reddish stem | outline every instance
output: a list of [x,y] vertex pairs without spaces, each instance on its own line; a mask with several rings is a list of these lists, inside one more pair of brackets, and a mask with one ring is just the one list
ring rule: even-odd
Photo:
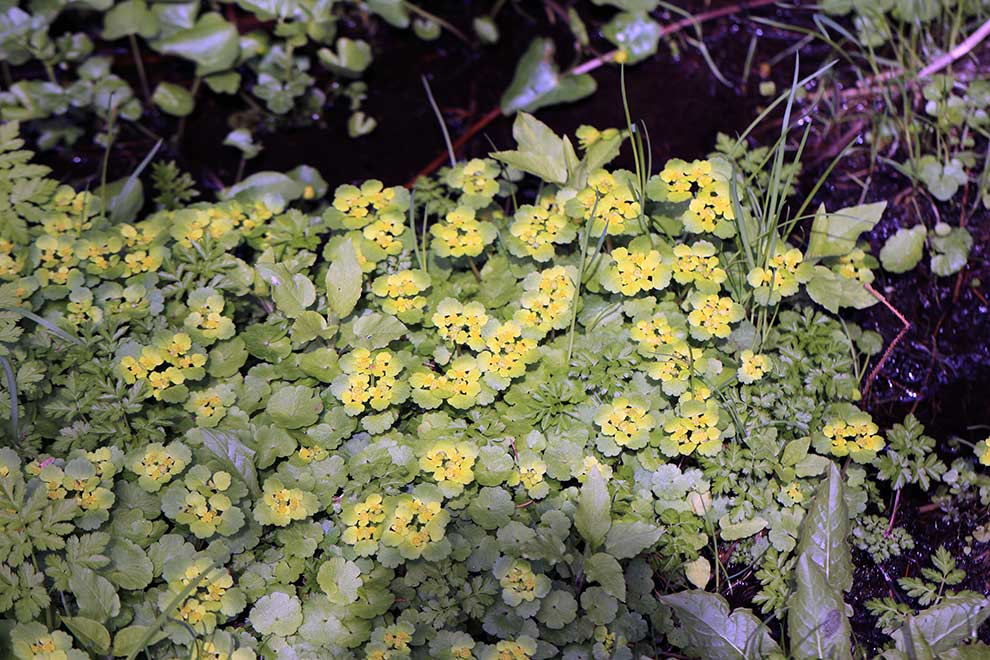
[[896,307],[895,307],[869,283],[865,283],[864,288],[894,314],[902,324],[902,328],[897,335],[884,352],[880,360],[871,371],[867,378],[864,388],[863,396],[864,398],[868,396],[873,381],[892,353],[894,349],[911,327],[911,324]]

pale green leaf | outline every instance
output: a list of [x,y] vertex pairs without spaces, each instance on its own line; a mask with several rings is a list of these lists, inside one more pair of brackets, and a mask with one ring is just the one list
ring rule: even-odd
[[575,528],[593,549],[601,546],[604,542],[611,526],[611,500],[606,481],[596,467],[590,471],[584,484],[581,489],[574,517]]
[[809,259],[848,255],[855,247],[858,237],[864,232],[871,230],[880,220],[886,207],[886,201],[845,208],[828,214],[822,204],[815,216],[805,257]]
[[326,289],[330,307],[337,316],[341,318],[348,316],[353,310],[361,296],[362,288],[362,271],[357,259],[356,250],[349,238],[339,244],[334,251],[326,276]]
[[712,660],[754,660],[766,658],[771,652],[779,652],[779,647],[772,639],[768,628],[750,610],[738,609],[731,613],[727,601],[720,595],[698,590],[691,590],[660,597],[660,601],[672,609],[679,623],[678,631],[683,643],[682,648],[692,656]]
[[588,579],[599,584],[611,595],[625,603],[626,593],[626,585],[623,570],[617,559],[607,553],[596,553],[587,559],[584,566],[585,573]]
[[927,229],[922,225],[917,225],[911,228],[902,228],[889,237],[879,253],[879,259],[884,269],[892,273],[904,273],[914,268],[920,261],[923,255]]

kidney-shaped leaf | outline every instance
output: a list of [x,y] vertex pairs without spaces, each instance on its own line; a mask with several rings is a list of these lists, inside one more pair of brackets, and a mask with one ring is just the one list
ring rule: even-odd
[[201,76],[229,69],[235,64],[239,53],[239,35],[235,26],[223,19],[220,14],[211,12],[201,16],[193,27],[179,31],[155,43],[154,48],[161,53],[180,56],[197,64],[197,75]]

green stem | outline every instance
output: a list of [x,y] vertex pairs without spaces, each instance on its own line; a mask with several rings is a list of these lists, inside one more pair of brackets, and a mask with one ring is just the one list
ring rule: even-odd
[[410,11],[417,14],[426,19],[434,22],[453,34],[458,38],[468,45],[472,45],[472,42],[468,39],[466,35],[452,24],[444,19],[431,13],[408,1],[404,1],[403,5]]
[[138,44],[135,34],[128,35],[133,58],[136,66],[143,96],[147,104],[151,104],[151,96],[139,44]]
[[[174,139],[176,147],[180,146],[186,125],[187,116],[183,116],[180,120]],[[194,80],[190,92],[194,102],[201,84],[202,80],[198,75]]]

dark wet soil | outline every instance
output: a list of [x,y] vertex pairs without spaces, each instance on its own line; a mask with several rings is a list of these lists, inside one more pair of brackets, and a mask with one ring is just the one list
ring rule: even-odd
[[[940,442],[940,454],[949,461],[955,451],[946,440],[956,435],[972,443],[986,437],[990,426],[990,312],[987,300],[990,277],[990,213],[974,203],[975,189],[948,203],[935,203],[888,166],[868,172],[868,158],[855,150],[837,168],[815,199],[834,209],[862,202],[887,200],[891,203],[880,225],[867,237],[875,255],[886,238],[900,227],[943,221],[970,229],[976,244],[966,269],[956,277],[933,277],[925,261],[908,274],[892,275],[879,271],[875,286],[912,324],[872,383],[864,404],[883,426],[914,412]],[[577,64],[565,25],[538,3],[508,3],[499,18],[502,38],[495,47],[469,48],[448,34],[429,44],[403,32],[384,27],[372,35],[376,59],[366,78],[370,88],[364,109],[380,123],[371,135],[353,141],[341,130],[347,114],[343,107],[330,107],[307,123],[286,122],[259,136],[266,150],[248,165],[246,172],[289,169],[303,162],[317,167],[331,185],[374,177],[397,184],[410,181],[444,150],[442,136],[419,79],[426,75],[454,140],[496,108],[520,55],[535,35],[554,36],[562,69]],[[673,156],[692,158],[710,153],[718,132],[736,134],[747,126],[766,102],[756,89],[765,77],[786,89],[792,73],[792,55],[769,66],[775,56],[796,45],[800,35],[766,28],[741,15],[706,23],[703,35],[715,65],[732,85],[721,84],[699,52],[681,39],[661,44],[658,56],[628,69],[626,81],[632,116],[644,121],[650,137],[654,164]],[[990,593],[987,545],[967,540],[975,528],[990,519],[986,508],[973,505],[949,514],[929,506],[929,495],[908,489],[902,496],[897,519],[914,537],[918,547],[878,568],[867,555],[858,554],[856,584],[849,597],[857,612],[853,622],[858,643],[872,652],[885,640],[861,605],[867,599],[897,593],[896,578],[916,574],[939,545],[945,545],[969,573],[965,588]],[[233,184],[240,154],[219,144],[228,130],[226,118],[241,102],[211,97],[188,119],[181,143],[166,145],[166,155],[193,173],[204,188]],[[594,72],[600,92],[582,102],[541,111],[540,117],[560,133],[588,122],[600,127],[624,125],[617,68],[603,67]],[[802,183],[807,190],[837,151],[858,133],[850,124],[839,124],[817,133],[808,150],[812,162]],[[45,156],[63,179],[91,185],[103,153],[97,148],[82,147]],[[152,145],[147,136],[125,129],[110,162],[111,178],[129,173]],[[464,144],[461,156],[481,155],[512,144],[510,119],[498,117]],[[859,323],[880,333],[889,346],[902,326],[894,314],[881,304],[850,316]],[[429,8],[468,31],[470,17],[489,4],[467,0],[437,0]],[[811,12],[799,7],[787,11],[767,7],[753,14],[807,25]],[[815,70],[829,53],[807,44],[800,49],[802,74]],[[144,121],[150,129],[166,136],[175,134],[178,121],[152,113]],[[149,66],[152,87],[160,79],[181,80],[192,73],[181,69],[162,72]],[[752,596],[752,578],[737,585],[732,602]],[[697,11],[729,3],[681,2],[686,9]],[[751,72],[743,71],[751,39],[756,41]],[[871,179],[865,194],[854,179]],[[870,107],[858,108],[859,116],[869,116]]]

